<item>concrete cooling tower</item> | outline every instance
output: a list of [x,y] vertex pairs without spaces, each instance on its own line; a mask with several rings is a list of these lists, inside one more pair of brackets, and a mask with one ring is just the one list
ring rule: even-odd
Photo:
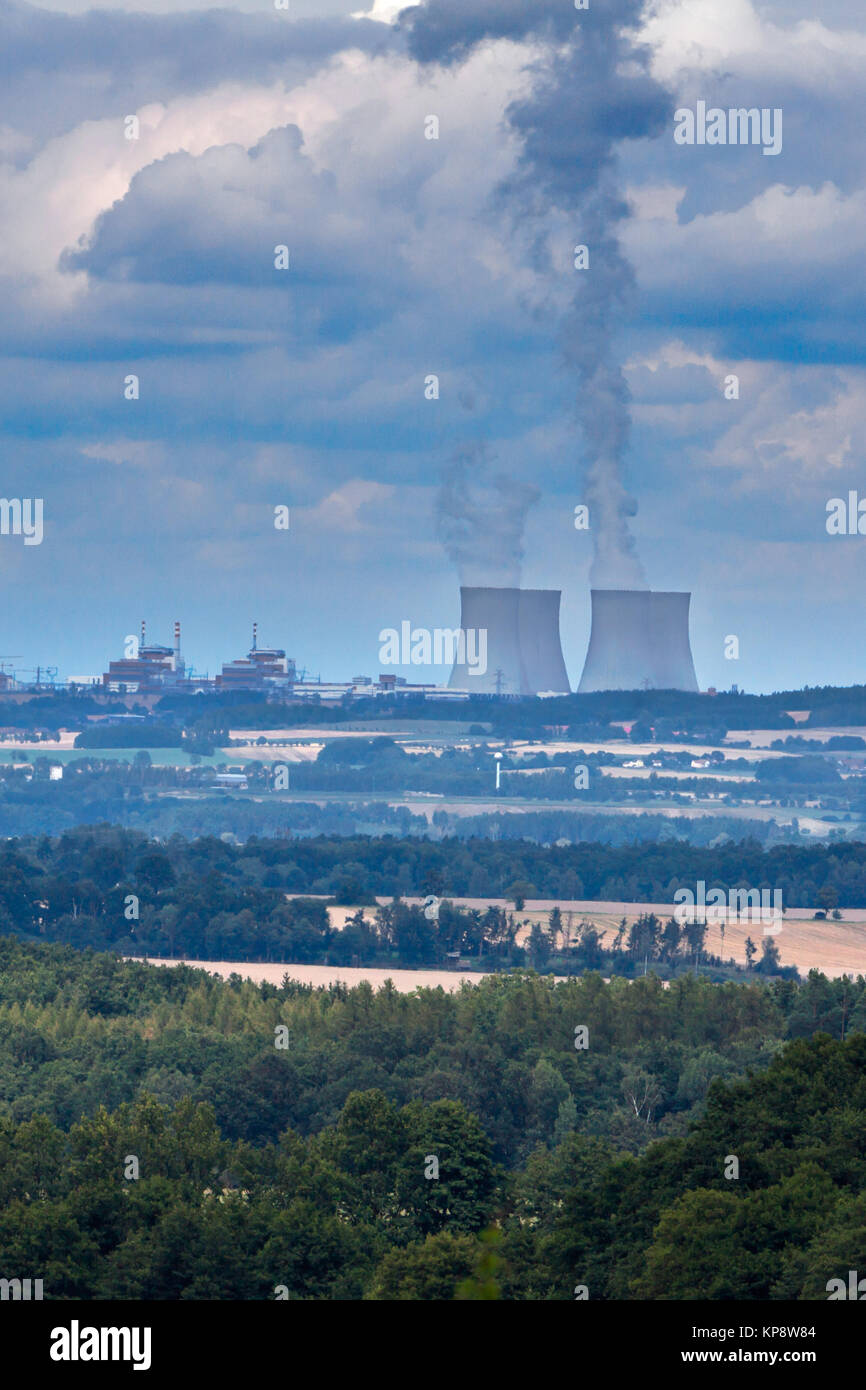
[[520,590],[518,613],[519,643],[523,665],[525,693],[570,693],[570,686],[561,648],[560,633],[560,608],[561,592],[557,590]]
[[673,689],[695,692],[699,690],[690,646],[689,629],[690,593],[638,590],[592,589],[591,593],[592,617],[590,640],[583,672],[578,691],[582,693],[610,690]]
[[560,591],[461,586],[461,629],[465,632],[486,631],[487,658],[485,674],[474,675],[466,662],[456,661],[449,680],[449,688],[474,692],[531,695],[541,692],[569,693],[570,687],[560,644],[559,625]]

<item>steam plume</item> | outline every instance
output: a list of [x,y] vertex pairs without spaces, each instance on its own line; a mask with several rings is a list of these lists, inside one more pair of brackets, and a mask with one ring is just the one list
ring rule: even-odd
[[[635,42],[633,30],[643,8],[643,0],[591,0],[590,9],[577,11],[562,0],[429,0],[429,4],[401,12],[401,22],[409,27],[409,49],[419,62],[449,65],[461,60],[479,43],[495,38],[540,40],[540,55],[532,65],[531,94],[510,104],[507,120],[521,138],[521,153],[515,177],[503,192],[521,219],[542,219],[554,207],[572,214],[575,242],[589,246],[590,268],[572,272],[576,291],[559,327],[564,360],[577,379],[575,410],[583,433],[587,463],[586,496],[596,548],[590,581],[597,588],[646,588],[644,572],[636,554],[628,520],[637,509],[623,482],[623,465],[630,432],[629,392],[616,347],[616,335],[631,301],[634,276],[621,251],[616,229],[629,212],[616,183],[616,147],[619,141],[653,136],[663,128],[673,103],[649,74],[647,49]],[[550,253],[542,246],[541,254],[550,265]]]
[[527,512],[540,496],[538,488],[490,470],[494,460],[484,444],[473,443],[460,448],[445,468],[437,502],[436,518],[439,537],[459,571],[461,584],[471,586],[518,587],[523,556],[523,534]]

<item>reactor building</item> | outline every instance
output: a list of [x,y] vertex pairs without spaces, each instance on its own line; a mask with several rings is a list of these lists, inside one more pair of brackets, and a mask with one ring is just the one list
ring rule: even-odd
[[181,631],[179,621],[174,624],[174,647],[147,642],[145,621],[141,622],[141,640],[133,645],[133,649],[121,659],[110,661],[108,671],[102,675],[102,685],[105,693],[152,693],[166,689],[183,687],[186,677],[186,667],[181,652],[180,635]]
[[461,586],[461,629],[464,633],[486,631],[486,669],[482,674],[465,661],[455,661],[448,684],[450,689],[466,690],[471,693],[511,695],[569,694],[570,687],[560,642],[559,614],[561,594],[560,590],[536,590],[511,587],[479,587]]
[[641,590],[593,589],[591,593],[591,633],[583,672],[578,688],[579,694],[612,690],[669,689],[693,692],[699,691],[690,645],[689,622],[690,593]]

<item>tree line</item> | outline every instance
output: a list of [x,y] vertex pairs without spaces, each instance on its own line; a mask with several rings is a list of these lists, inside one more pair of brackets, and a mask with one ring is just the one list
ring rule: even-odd
[[[673,842],[616,847],[594,844],[539,846],[523,841],[465,841],[358,837],[247,841],[242,847],[217,839],[153,841],[140,832],[105,826],[9,841],[0,851],[0,931],[137,954],[364,965],[443,965],[450,957],[484,961],[486,968],[532,965],[566,974],[589,968],[633,974],[640,963],[657,962],[675,973],[690,964],[729,968],[723,960],[705,956],[700,930],[644,914],[630,932],[602,942],[592,925],[571,912],[565,922],[558,900],[671,901],[677,889],[704,880],[707,889],[781,889],[785,908],[801,902],[837,912],[866,898],[866,846],[845,842],[832,847],[779,845],[767,850],[749,841],[703,849]],[[535,927],[528,942],[516,943],[525,902],[536,897],[553,903],[548,928]],[[330,925],[327,902],[374,908],[354,915],[342,930]],[[483,908],[463,908],[450,899],[461,896],[506,899]],[[777,972],[771,941],[765,942],[760,968]],[[402,901],[411,896],[425,899],[425,907]]]

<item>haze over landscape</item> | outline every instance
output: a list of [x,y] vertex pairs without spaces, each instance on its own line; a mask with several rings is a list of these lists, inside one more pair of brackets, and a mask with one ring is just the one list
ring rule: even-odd
[[[308,1331],[309,1303],[588,1302],[579,1342],[632,1376],[689,1362],[812,1363],[826,1379],[855,1354],[859,1323],[822,1306],[866,1292],[866,609],[861,598],[866,528],[863,226],[866,16],[848,0],[517,0],[105,0],[8,0],[0,10],[0,618],[0,1300],[32,1305],[4,1327],[8,1349],[44,1375],[87,1360],[239,1381],[255,1365],[293,1370],[285,1329]],[[306,1305],[259,1318],[251,1302]]]
[[[588,640],[593,534],[573,529],[575,505],[623,508],[652,588],[693,591],[693,647],[701,684],[767,690],[860,680],[864,639],[860,538],[826,534],[826,501],[857,488],[865,412],[859,243],[865,162],[856,130],[866,50],[857,6],[736,1],[654,4],[628,40],[643,64],[605,93],[607,48],[594,54],[595,89],[544,65],[535,97],[530,63],[548,21],[574,27],[569,7],[490,5],[477,26],[462,5],[437,4],[396,24],[349,18],[349,6],[293,3],[290,16],[256,1],[213,12],[136,0],[99,15],[61,0],[47,8],[11,2],[2,9],[2,208],[4,494],[45,498],[45,539],[39,547],[3,540],[1,581],[28,598],[5,612],[3,650],[74,676],[98,674],[145,612],[156,636],[180,616],[196,668],[211,671],[246,642],[250,621],[326,679],[375,672],[379,631],[404,619],[428,628],[457,624],[459,572],[437,527],[437,494],[457,449],[483,448],[512,489],[539,496],[525,516],[523,583],[563,590],[563,651],[575,686]],[[705,98],[721,107],[783,108],[784,146],[771,160],[754,147],[676,145],[674,108]],[[595,242],[592,315],[575,308],[574,245]],[[291,243],[291,269],[275,273],[273,247]],[[489,539],[497,518],[488,497],[477,520]],[[291,530],[274,531],[273,507],[291,506]],[[140,375],[139,400],[123,398],[127,374]],[[740,636],[739,661],[724,659],[726,635]],[[124,139],[124,117],[138,113],[139,138]],[[428,114],[439,115],[439,140],[423,138]],[[439,400],[424,399],[428,374],[440,376]],[[729,373],[740,377],[739,400],[724,398]]]

